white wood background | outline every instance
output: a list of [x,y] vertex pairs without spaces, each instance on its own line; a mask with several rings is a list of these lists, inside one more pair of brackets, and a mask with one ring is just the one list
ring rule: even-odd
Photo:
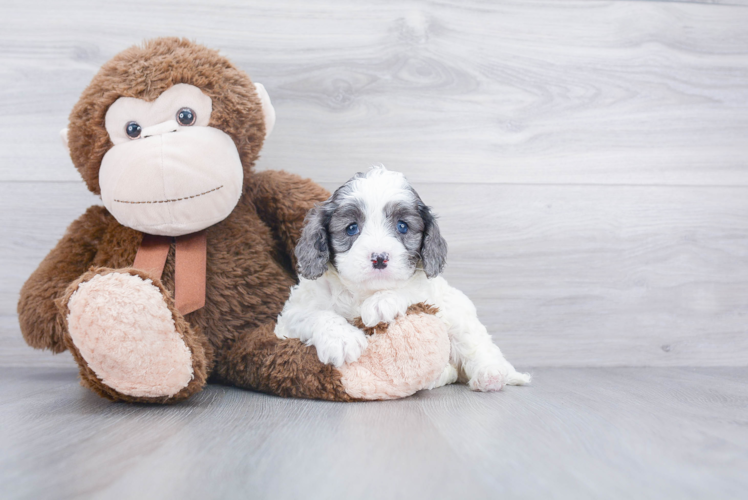
[[87,193],[57,136],[75,102],[100,65],[121,50],[149,36],[182,35],[219,49],[269,90],[279,119],[258,167],[296,172],[332,188],[374,162],[405,172],[426,201],[439,213],[451,252],[446,278],[474,298],[481,316],[509,358],[520,366],[748,366],[748,7],[731,3],[549,1],[441,2],[308,1],[198,2],[182,0],[155,5],[145,1],[1,2],[0,15],[0,360],[5,366],[33,362],[72,366],[69,357],[38,355],[22,344],[15,314],[18,289],[73,219],[98,199]]

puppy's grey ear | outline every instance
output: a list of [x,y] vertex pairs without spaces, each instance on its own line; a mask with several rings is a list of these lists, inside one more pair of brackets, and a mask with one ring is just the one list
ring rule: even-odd
[[299,272],[302,277],[312,280],[320,277],[327,270],[327,266],[329,259],[328,237],[324,219],[325,215],[324,211],[321,205],[317,205],[309,211],[305,219],[305,224],[299,241],[295,249],[295,254],[297,259]]
[[424,222],[424,231],[422,244],[420,252],[424,270],[428,278],[432,278],[438,276],[443,270],[446,263],[447,251],[447,243],[441,235],[435,216],[431,212],[430,208],[419,202],[418,210]]

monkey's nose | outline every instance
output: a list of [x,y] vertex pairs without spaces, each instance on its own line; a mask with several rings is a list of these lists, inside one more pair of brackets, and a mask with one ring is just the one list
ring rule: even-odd
[[177,131],[179,126],[175,120],[171,120],[152,126],[143,128],[141,132],[141,137],[145,138],[166,133],[173,132]]
[[372,253],[371,257],[372,265],[374,269],[383,269],[387,267],[389,257],[388,253]]

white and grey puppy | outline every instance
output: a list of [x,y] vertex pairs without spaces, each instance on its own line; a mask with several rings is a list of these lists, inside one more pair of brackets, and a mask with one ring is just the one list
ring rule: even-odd
[[349,323],[359,316],[367,327],[390,321],[405,313],[408,305],[424,302],[438,306],[438,316],[447,324],[451,343],[450,365],[432,387],[436,387],[460,380],[467,382],[472,389],[483,391],[500,390],[504,384],[523,385],[530,381],[529,375],[517,372],[505,358],[477,317],[476,307],[462,292],[448,285],[446,280],[439,276],[446,262],[447,248],[434,216],[402,174],[379,166],[354,176],[327,200],[309,212],[296,252],[301,277],[279,317],[275,332],[279,338],[297,338],[309,345],[314,345],[321,362],[337,366],[357,360],[368,345],[363,332]]

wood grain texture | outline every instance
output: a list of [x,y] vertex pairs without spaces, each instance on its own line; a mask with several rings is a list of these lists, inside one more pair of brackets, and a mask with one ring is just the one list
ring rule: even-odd
[[[523,1],[489,2],[225,2],[210,5],[194,1],[99,3],[79,0],[60,5],[43,1],[0,5],[0,206],[0,318],[5,349],[0,358],[25,364],[14,316],[18,289],[73,219],[97,199],[85,191],[56,134],[78,96],[103,61],[142,38],[179,33],[218,48],[269,89],[278,111],[278,123],[258,167],[294,171],[333,188],[376,161],[405,172],[439,214],[452,251],[446,277],[473,298],[483,319],[509,358],[519,365],[552,366],[711,366],[748,364],[748,140],[748,8],[731,3]],[[68,363],[66,358],[49,358],[44,363]]]
[[77,386],[75,370],[62,368],[0,368],[0,443],[0,485],[4,498],[312,498],[476,498],[544,498],[739,499],[748,487],[748,429],[748,368],[677,369],[673,368],[537,369],[533,385],[485,395],[471,392],[464,386],[451,386],[393,402],[339,404],[277,398],[221,386],[212,386],[188,402],[170,407],[112,404]]
[[[700,188],[628,186],[544,186],[532,185],[416,184],[421,197],[435,209],[450,250],[445,277],[475,301],[480,316],[508,357],[520,366],[697,366],[748,365],[748,219],[748,188]],[[0,183],[0,212],[11,215],[5,220],[7,237],[0,242],[0,261],[7,263],[0,271],[0,316],[13,317],[20,287],[71,221],[80,215],[87,205],[99,201],[79,183]],[[20,336],[10,319],[5,334]],[[324,184],[331,190],[338,184]]]
[[748,29],[748,9],[742,6],[660,2],[517,1],[278,2],[274,0],[210,3],[195,1],[102,3],[91,0],[64,2],[34,1],[3,4],[0,19],[0,150],[0,180],[78,180],[59,145],[58,133],[75,101],[100,65],[116,53],[144,38],[168,34],[184,35],[220,49],[269,90],[278,111],[278,124],[264,151],[261,167],[303,172],[319,181],[334,181],[342,173],[378,162],[409,172],[415,181],[530,183],[748,185]]
[[[186,0],[109,2],[40,0],[0,3],[0,282],[0,495],[4,498],[540,498],[743,499],[748,486],[748,140],[748,2],[535,1],[219,1]],[[333,188],[374,162],[405,172],[437,214],[451,248],[446,278],[474,299],[480,315],[509,359],[522,369],[535,365],[533,386],[481,395],[456,385],[393,402],[348,404],[287,400],[214,385],[187,402],[169,408],[108,403],[78,385],[76,368],[68,352],[57,356],[29,349],[21,339],[15,311],[20,286],[73,220],[98,199],[86,191],[58,140],[74,102],[103,62],[141,38],[180,34],[219,49],[270,91],[279,119],[257,168],[297,172]]]

